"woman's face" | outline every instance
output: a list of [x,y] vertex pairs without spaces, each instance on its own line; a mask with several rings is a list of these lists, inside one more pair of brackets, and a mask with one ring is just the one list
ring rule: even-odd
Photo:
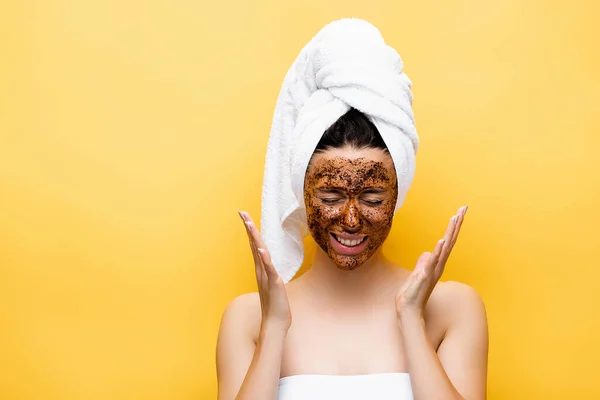
[[340,269],[355,270],[372,257],[382,245],[390,231],[398,193],[395,169],[391,158],[384,150],[370,148],[358,149],[347,146],[339,149],[330,149],[313,155],[305,177],[304,194],[309,229],[316,242],[320,247]]

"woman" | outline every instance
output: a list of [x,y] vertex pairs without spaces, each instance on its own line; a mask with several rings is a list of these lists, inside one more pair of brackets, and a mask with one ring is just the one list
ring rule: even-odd
[[456,241],[466,212],[466,207],[461,207],[451,219],[444,235],[432,251],[422,254],[413,271],[393,264],[382,255],[381,248],[390,231],[399,193],[398,160],[390,156],[390,149],[375,125],[364,113],[351,108],[322,134],[305,170],[303,190],[306,224],[318,247],[314,261],[306,273],[287,284],[281,277],[260,233],[248,213],[239,212],[245,225],[254,259],[259,292],[240,296],[232,301],[223,314],[217,348],[217,366],[220,400],[247,399],[275,399],[284,400],[307,399],[486,399],[486,389],[488,338],[485,310],[479,295],[467,285],[454,282],[439,282],[447,260]]

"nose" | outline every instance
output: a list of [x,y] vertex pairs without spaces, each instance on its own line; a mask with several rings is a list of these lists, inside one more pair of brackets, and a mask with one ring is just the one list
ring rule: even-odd
[[343,210],[341,222],[342,227],[348,232],[351,233],[357,232],[361,227],[361,221],[358,208],[356,206],[351,200],[344,208]]

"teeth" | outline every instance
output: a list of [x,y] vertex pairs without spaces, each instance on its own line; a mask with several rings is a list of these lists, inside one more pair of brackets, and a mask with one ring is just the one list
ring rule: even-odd
[[365,238],[366,236],[362,238],[359,240],[349,240],[343,239],[337,236],[336,237],[336,238],[338,241],[346,246],[352,247],[357,245],[361,243]]

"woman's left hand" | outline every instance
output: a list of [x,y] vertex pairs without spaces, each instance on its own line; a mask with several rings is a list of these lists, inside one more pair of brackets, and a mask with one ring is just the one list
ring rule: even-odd
[[443,273],[447,260],[456,241],[468,206],[464,206],[459,209],[457,214],[451,218],[449,225],[445,234],[444,238],[438,241],[433,253],[425,252],[420,256],[414,269],[405,282],[396,294],[396,309],[398,318],[407,314],[414,314],[420,317],[424,317],[425,306],[433,290]]

